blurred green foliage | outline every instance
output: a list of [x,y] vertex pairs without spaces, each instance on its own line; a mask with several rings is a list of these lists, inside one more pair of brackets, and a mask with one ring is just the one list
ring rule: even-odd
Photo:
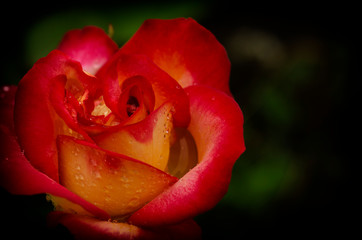
[[[66,5],[57,9],[39,11],[31,18],[16,30],[11,26],[8,30],[15,38],[5,38],[9,51],[3,55],[1,77],[2,83],[17,83],[35,61],[55,48],[66,31],[88,25],[96,25],[108,31],[109,23],[114,27],[114,39],[120,46],[128,40],[146,18],[159,18],[192,17],[211,30],[227,50],[232,64],[230,83],[232,93],[242,109],[245,117],[245,139],[247,150],[235,164],[228,193],[215,208],[195,218],[203,230],[205,240],[220,237],[226,239],[267,234],[292,236],[297,233],[311,233],[315,231],[334,234],[341,226],[340,219],[346,219],[345,213],[348,206],[344,201],[350,190],[349,159],[345,150],[346,126],[352,122],[345,119],[352,108],[346,103],[355,95],[345,93],[351,88],[352,44],[348,25],[334,19],[332,14],[321,16],[318,10],[313,11],[307,6],[300,14],[290,9],[284,15],[270,9],[251,8],[226,1],[187,1],[182,2],[151,2],[107,4]],[[45,209],[50,209],[43,198],[6,196],[5,201],[10,204],[15,198],[17,203],[31,199],[31,203],[41,209],[40,213],[22,211],[32,206],[20,207],[17,213],[28,219],[43,219]],[[31,227],[36,228],[35,222]]]

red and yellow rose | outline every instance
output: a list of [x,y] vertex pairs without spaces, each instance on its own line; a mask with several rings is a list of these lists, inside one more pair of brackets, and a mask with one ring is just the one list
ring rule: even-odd
[[119,49],[103,30],[91,26],[67,32],[58,48],[36,62],[17,86],[6,86],[1,89],[1,156],[0,167],[1,185],[11,193],[28,195],[45,193],[53,203],[56,211],[49,215],[50,222],[63,224],[78,238],[90,236],[94,238],[116,237],[120,239],[131,237],[149,238],[186,237],[199,237],[200,229],[191,218],[214,207],[227,191],[234,162],[245,149],[243,135],[243,115],[238,105],[232,97],[229,88],[230,63],[225,50],[211,33],[192,19],[175,19],[171,20],[147,20],[127,43]]

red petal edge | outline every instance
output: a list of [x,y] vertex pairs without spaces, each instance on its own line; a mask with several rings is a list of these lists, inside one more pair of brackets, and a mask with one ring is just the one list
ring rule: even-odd
[[177,239],[181,240],[186,239],[201,239],[201,229],[193,220],[189,220],[176,225],[167,226],[159,228],[149,229],[143,229],[136,226],[125,223],[118,223],[106,221],[102,221],[94,218],[84,216],[69,214],[61,212],[53,212],[48,215],[48,222],[51,227],[61,224],[67,227],[76,239],[98,240],[107,239],[121,240],[124,239],[156,239],[160,240],[167,239]]
[[12,118],[16,86],[4,86],[0,93],[0,107],[1,115],[5,117],[0,120],[0,186],[4,188],[12,194],[33,195],[33,194],[46,193],[65,198],[75,203],[80,205],[85,209],[94,215],[102,219],[108,219],[109,215],[105,212],[84,200],[75,194],[71,192],[44,174],[35,169],[24,156],[17,141],[13,127]]
[[185,219],[191,218],[214,207],[221,199],[227,191],[231,176],[232,167],[240,155],[245,149],[243,134],[243,115],[238,105],[234,99],[219,91],[205,86],[193,86],[185,89],[190,99],[190,103],[191,121],[188,129],[193,136],[197,145],[199,164],[190,171],[170,188],[132,215],[128,221],[139,226],[155,226],[176,223]]
[[59,184],[55,181],[34,168],[25,157],[20,148],[16,140],[15,136],[10,135],[8,129],[1,125],[0,132],[1,145],[0,154],[0,185],[12,194],[31,195],[43,193],[48,193],[57,196],[62,197],[82,206],[85,210],[102,219],[109,219],[110,216],[107,213],[86,201]]
[[118,45],[100,28],[92,26],[87,26],[82,29],[78,29],[72,30],[66,33],[63,38],[58,48],[60,50],[66,54],[73,59],[80,62],[84,70],[89,73],[94,75],[111,57],[118,49]]
[[157,65],[175,79],[184,88],[193,85],[208,85],[225,92],[230,95],[229,85],[230,63],[226,52],[224,48],[211,32],[192,19],[179,18],[177,19],[166,20],[154,19],[146,20],[143,24],[130,40],[120,49],[121,52],[129,54],[145,54]]
[[[58,180],[57,155],[55,140],[58,134],[65,134],[64,132],[75,126],[73,130],[78,131],[79,126],[75,124],[69,124],[69,117],[59,116],[55,108],[59,108],[64,102],[60,95],[61,87],[59,87],[61,81],[57,81],[68,75],[70,79],[74,78],[80,81],[85,87],[94,89],[97,85],[96,79],[88,75],[83,72],[80,63],[72,60],[59,50],[52,50],[46,57],[39,59],[23,78],[19,83],[15,99],[14,116],[15,129],[21,146],[25,151],[25,154],[33,166],[46,174],[54,180]],[[91,140],[85,132],[80,131],[85,139]],[[64,121],[68,121],[68,126]],[[56,88],[57,92],[53,92]]]

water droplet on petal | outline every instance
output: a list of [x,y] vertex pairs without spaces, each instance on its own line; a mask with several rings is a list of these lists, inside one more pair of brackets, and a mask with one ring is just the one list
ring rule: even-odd
[[128,202],[128,206],[131,208],[135,208],[134,207],[138,206],[139,202],[138,198],[135,197],[135,198],[130,199],[129,204]]
[[97,179],[101,179],[101,174],[97,171],[95,174],[95,178]]

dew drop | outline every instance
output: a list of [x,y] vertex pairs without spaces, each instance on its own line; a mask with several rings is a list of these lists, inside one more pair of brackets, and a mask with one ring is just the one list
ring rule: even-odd
[[121,180],[120,178],[121,182],[126,183],[130,182],[129,181],[127,177],[125,176],[121,176]]
[[101,174],[97,171],[95,174],[95,178],[97,179],[101,179]]
[[128,204],[129,207],[133,208],[137,206],[138,206],[139,202],[138,198],[134,198],[130,199],[130,200]]
[[96,167],[97,166],[97,162],[92,158],[90,158],[90,162],[91,166]]
[[77,152],[73,150],[72,149],[72,153],[74,156],[78,156],[78,152]]

